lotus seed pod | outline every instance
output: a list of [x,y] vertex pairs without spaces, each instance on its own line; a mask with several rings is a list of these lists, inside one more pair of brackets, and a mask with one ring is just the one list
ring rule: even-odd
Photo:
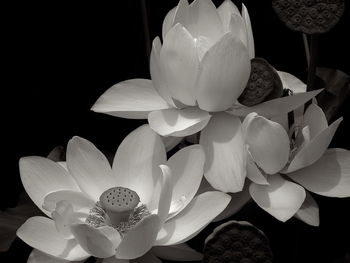
[[261,58],[253,58],[251,61],[251,73],[246,88],[238,99],[240,103],[246,106],[253,106],[262,102],[273,99],[281,97],[283,93],[283,86],[281,80],[278,75],[277,71],[265,60]]
[[268,239],[263,232],[258,229],[248,222],[240,221],[230,221],[223,224],[214,229],[213,233],[206,238],[205,243],[203,263],[210,263],[215,262],[226,263],[271,263],[273,258]]
[[295,31],[299,31],[307,34],[324,33],[330,30],[340,19],[344,11],[345,6],[344,4],[344,0],[273,0],[272,5],[280,20],[289,28]]
[[115,187],[109,189],[102,193],[99,200],[102,207],[103,207],[110,219],[111,223],[115,224],[123,221],[127,221],[130,215],[140,202],[140,199],[136,192],[124,187]]

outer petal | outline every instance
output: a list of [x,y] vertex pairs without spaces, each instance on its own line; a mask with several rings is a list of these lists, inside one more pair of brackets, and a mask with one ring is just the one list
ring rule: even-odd
[[321,195],[333,197],[350,197],[350,152],[347,150],[334,148],[336,149],[328,149],[318,161],[311,165],[301,170],[288,174],[292,179],[302,185],[310,191]]
[[162,138],[165,148],[167,152],[171,150],[175,147],[184,139],[183,137],[167,136],[162,136]]
[[130,79],[116,84],[106,91],[95,103],[91,109],[96,112],[105,113],[114,116],[133,119],[145,119],[150,111],[161,109],[165,109],[170,107],[167,103],[157,92],[154,88],[151,80],[143,79]]
[[110,257],[114,255],[117,248],[121,241],[121,237],[118,231],[112,227],[108,226],[104,226],[97,228],[95,228],[86,224],[75,224],[71,226],[71,230],[79,244],[90,254],[96,257],[105,258]]
[[230,201],[230,196],[221,192],[206,192],[194,198],[190,204],[175,217],[165,223],[158,235],[156,245],[170,245],[183,243],[201,230],[207,225],[219,214],[223,211]]
[[164,71],[160,63],[160,53],[162,45],[161,44],[159,37],[156,37],[153,41],[152,45],[152,49],[150,59],[150,72],[153,84],[154,87],[159,94],[167,103],[173,107],[175,107],[169,90],[165,79]]
[[67,260],[75,261],[84,259],[90,256],[90,255],[86,253],[76,241],[72,239],[68,240],[63,239],[57,232],[53,221],[45,217],[41,217],[33,217],[29,219],[19,228],[17,232],[17,236],[21,238],[25,242],[29,245],[35,248],[52,256]]
[[203,255],[200,253],[189,247],[186,243],[176,245],[172,246],[156,246],[152,248],[152,252],[158,257],[166,260],[179,261],[199,261],[202,259]]
[[142,256],[138,258],[130,260],[131,263],[162,263],[162,261],[158,258],[150,251],[148,252]]
[[[27,263],[64,263],[73,262],[71,261],[69,261],[55,257],[49,255],[44,253],[39,250],[35,249],[34,248],[29,256]],[[74,262],[78,263],[78,261],[74,261]],[[83,262],[84,261],[79,261],[79,262]]]
[[162,66],[168,88],[173,98],[187,105],[195,105],[195,99],[194,90],[199,64],[199,60],[197,54],[195,42],[190,33],[180,24],[176,24],[167,34],[164,40],[163,46],[160,52],[160,62]]
[[304,126],[308,126],[310,131],[310,138],[311,140],[328,127],[328,123],[325,115],[322,109],[317,105],[313,103],[306,109],[304,116],[303,124]]
[[270,175],[268,179],[269,185],[260,185],[253,183],[250,186],[249,190],[252,197],[257,204],[263,209],[279,220],[284,222],[291,218],[299,209],[303,203],[305,199],[306,194],[304,188],[292,182],[288,181],[284,179],[279,175]]
[[62,166],[48,159],[35,156],[31,157],[27,157],[21,158],[19,164],[21,180],[26,191],[35,204],[47,215],[50,216],[50,214],[42,208],[44,198],[49,192],[54,191],[61,189],[74,190],[79,190],[75,182],[72,178]]
[[248,114],[247,119],[249,119],[247,125],[246,123],[245,138],[246,142],[249,146],[249,150],[254,160],[258,165],[261,168],[268,174],[273,174],[278,172],[286,165],[289,158],[290,147],[290,143],[288,135],[284,128],[279,124],[275,122],[269,120],[261,116],[255,116],[250,119]]
[[295,215],[295,217],[308,224],[314,226],[319,226],[319,208],[316,202],[312,196],[307,191],[306,193],[306,197],[304,202],[301,207],[297,212]]
[[[226,33],[230,31],[230,23],[232,15],[238,16],[241,17],[240,12],[239,11],[235,4],[231,1],[230,0],[226,0],[222,2],[222,3],[217,9],[217,11],[220,17],[223,27],[224,33]],[[241,19],[243,27],[244,27],[242,17]],[[236,34],[234,33],[236,32],[232,31],[233,34]],[[245,26],[244,28],[244,33],[245,31]]]
[[255,163],[250,153],[248,153],[247,168],[247,178],[253,182],[257,184],[261,184],[264,185],[268,184],[268,182],[266,176],[263,174]]
[[151,128],[159,134],[163,136],[173,136],[182,137],[190,135],[195,133],[203,129],[207,124],[211,116],[208,112],[201,110],[196,107],[189,107],[182,109],[170,109],[158,111],[151,112],[148,117],[149,124]]
[[172,172],[170,168],[168,166],[164,165],[160,165],[160,169],[162,170],[162,174],[161,189],[159,197],[157,214],[160,220],[160,224],[162,225],[165,221],[168,216],[171,202],[172,198]]
[[162,28],[162,39],[165,39],[165,37],[168,31],[170,30],[174,23],[174,21],[176,10],[177,7],[175,7],[169,11],[165,17],[163,21]]
[[113,256],[112,257],[106,258],[105,257],[102,261],[102,263],[128,263],[131,261],[123,259],[118,259]]
[[322,89],[312,91],[303,93],[298,93],[294,95],[275,99],[268,101],[262,103],[251,107],[247,107],[242,105],[235,105],[229,110],[227,112],[234,115],[239,116],[245,116],[250,113],[254,112],[267,118],[282,114],[285,114],[297,108],[305,103],[322,91]]
[[173,188],[172,193],[172,200],[175,202],[183,199],[184,201],[180,203],[182,205],[179,212],[188,205],[195,195],[199,187],[201,180],[203,176],[203,172],[205,159],[205,155],[203,150],[200,145],[192,145],[182,149],[176,153],[168,160],[168,164],[171,169],[172,173],[172,184]]
[[284,90],[285,89],[290,89],[294,94],[299,93],[305,93],[307,85],[304,83],[302,81],[291,74],[286,72],[281,71],[277,71],[278,74],[282,82]]
[[241,123],[238,117],[231,116],[225,113],[218,113],[213,116],[206,128],[201,132],[200,143],[203,147],[206,156],[205,169],[205,177],[214,188],[224,192],[237,192],[242,190],[246,173],[246,149],[244,144],[244,140],[241,127]]
[[156,239],[158,231],[160,228],[160,218],[156,215],[151,215],[151,216],[143,218],[137,225],[124,236],[122,241],[116,251],[116,257],[123,259],[133,259],[141,256],[145,254],[153,245]]
[[251,23],[248,11],[245,5],[242,2],[242,16],[244,20],[245,25],[247,34],[247,45],[250,59],[254,58],[255,56],[254,40],[253,35]]
[[166,163],[166,152],[162,140],[155,132],[150,129],[148,125],[143,125],[132,132],[123,140],[118,149],[114,158],[113,167],[113,172],[117,179],[116,185],[126,187],[137,192],[140,197],[142,203],[147,205],[151,203],[154,188],[160,178],[160,172],[159,165]]
[[301,149],[297,153],[292,160],[289,166],[284,173],[289,173],[305,167],[314,163],[321,157],[328,147],[339,125],[343,118],[339,118],[339,119],[333,122],[328,128],[324,130],[315,137],[309,143],[305,143]]
[[250,62],[247,50],[243,43],[238,38],[233,36],[231,33],[227,33],[213,46],[205,54],[202,60],[197,84],[196,97],[200,108],[209,111],[222,111],[227,109],[233,105],[233,104],[243,91],[249,78],[250,72]]
[[67,148],[67,165],[69,170],[81,189],[95,201],[97,201],[102,193],[115,185],[112,174],[110,165],[107,159],[102,152],[101,152],[90,142],[82,138],[75,136],[69,142]]

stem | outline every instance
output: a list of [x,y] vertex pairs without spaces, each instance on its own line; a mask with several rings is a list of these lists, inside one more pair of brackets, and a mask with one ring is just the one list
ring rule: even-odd
[[308,43],[307,36],[305,33],[302,33],[303,40],[305,52],[306,56],[307,64],[308,68],[310,64],[310,52]]
[[308,72],[307,87],[307,91],[311,91],[314,90],[315,75],[317,63],[318,53],[318,34],[312,34],[311,37],[311,50],[309,68]]
[[141,7],[143,24],[144,30],[145,41],[147,60],[148,58],[148,62],[150,61],[151,43],[150,37],[150,33],[148,21],[147,9],[145,0],[141,0]]

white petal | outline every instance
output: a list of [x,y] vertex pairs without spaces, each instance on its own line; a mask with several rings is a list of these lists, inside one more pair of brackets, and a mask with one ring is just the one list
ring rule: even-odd
[[182,109],[171,109],[156,111],[151,112],[148,117],[149,124],[151,128],[159,134],[163,136],[173,136],[182,137],[190,135],[195,133],[203,129],[207,124],[211,116],[208,112],[201,110],[196,107],[189,107]]
[[250,118],[247,124],[245,132],[245,138],[246,142],[249,146],[249,151],[252,157],[259,167],[263,169],[267,174],[273,174],[278,172],[286,165],[289,158],[290,147],[290,143],[288,135],[284,128],[279,124],[275,122],[269,120],[261,116],[255,116],[252,118]]
[[219,214],[223,211],[230,201],[231,197],[228,195],[221,192],[206,192],[194,198],[190,204],[175,217],[165,223],[158,235],[156,245],[170,245],[182,243],[192,237],[194,233],[196,233],[207,225]]
[[242,16],[244,20],[247,34],[247,43],[249,54],[250,59],[254,58],[255,56],[254,40],[253,35],[251,23],[248,11],[245,5],[242,2]]
[[[239,10],[233,2],[229,0],[226,0],[222,2],[222,3],[217,9],[217,11],[219,15],[223,25],[224,34],[230,31],[229,25],[230,27],[231,16],[234,15],[241,17]],[[235,34],[234,32],[231,33]],[[244,30],[245,32],[245,27]]]
[[161,189],[159,197],[158,209],[157,214],[160,220],[160,224],[162,225],[164,223],[168,216],[171,202],[172,198],[172,189],[173,191],[172,185],[173,187],[172,180],[172,170],[166,165],[160,165],[160,168],[162,171]]
[[233,36],[231,33],[227,33],[213,46],[205,54],[202,60],[197,84],[196,97],[200,108],[209,111],[222,111],[227,109],[233,105],[233,104],[243,91],[249,78],[251,66],[247,50],[243,43],[238,38]]
[[137,192],[141,200],[141,202],[147,205],[151,203],[154,188],[160,178],[160,172],[159,165],[166,163],[166,154],[164,146],[160,136],[150,129],[148,125],[143,125],[132,132],[125,138],[118,148],[118,149],[114,158],[113,167],[113,172],[117,179],[117,186],[125,187]]
[[35,204],[47,215],[50,216],[48,212],[42,208],[44,198],[49,192],[63,189],[72,190],[78,190],[78,187],[73,179],[63,167],[57,163],[45,158],[34,156],[28,157],[21,158],[19,162],[20,174],[23,185],[26,191]]
[[160,227],[160,218],[156,215],[151,215],[144,218],[131,230],[124,236],[121,243],[116,251],[116,257],[123,259],[133,259],[141,256],[145,254],[153,245],[156,239],[158,231]]
[[215,6],[211,0],[194,0],[189,7],[189,24],[185,25],[193,36],[196,37],[203,36],[209,39],[211,43],[215,43],[223,34],[223,29],[221,20]]
[[253,182],[257,184],[261,184],[264,185],[268,184],[266,176],[261,172],[255,163],[249,152],[248,151],[247,166],[247,178]]
[[195,86],[199,64],[199,60],[197,54],[195,42],[190,33],[180,24],[176,24],[168,33],[165,38],[160,54],[160,61],[165,77],[168,89],[172,95],[172,97],[186,105],[195,105]]
[[309,106],[305,112],[304,117],[303,124],[304,126],[308,126],[310,131],[310,138],[311,140],[317,136],[317,135],[328,127],[328,123],[325,115],[323,111],[320,107],[313,103],[309,105]]
[[17,231],[17,236],[29,245],[49,255],[63,259],[74,261],[84,259],[90,256],[88,253],[86,253],[76,241],[72,239],[68,240],[63,239],[56,230],[54,223],[51,219],[45,217],[41,217],[37,216],[28,219]]
[[305,199],[306,194],[304,188],[292,182],[288,181],[284,179],[279,175],[270,175],[268,178],[269,185],[260,185],[253,183],[250,186],[249,190],[251,195],[254,200],[260,207],[273,216],[277,219],[284,222],[291,218],[299,209],[303,203]]
[[183,137],[167,136],[162,136],[162,138],[165,148],[167,152],[171,150],[175,147],[184,139]]
[[202,254],[189,247],[186,243],[170,246],[156,246],[152,248],[152,252],[158,257],[166,260],[179,261],[199,261],[203,258]]
[[105,92],[95,103],[91,109],[96,112],[105,113],[114,116],[133,119],[145,119],[150,111],[161,109],[165,109],[170,107],[167,103],[157,92],[154,88],[151,80],[143,79],[130,79],[114,85]]
[[250,44],[247,33],[246,27],[243,18],[239,15],[241,14],[232,14],[231,17],[229,25],[229,32],[230,32],[236,37],[241,40],[243,44],[244,44],[248,51],[249,57],[251,56],[249,48],[252,48],[248,45]]
[[170,30],[174,23],[175,14],[176,10],[177,7],[174,7],[168,12],[163,21],[162,28],[162,39],[165,39],[165,37],[168,31]]
[[275,99],[264,102],[251,107],[247,107],[242,105],[235,105],[229,110],[227,112],[234,115],[239,116],[245,116],[250,113],[254,112],[267,118],[282,114],[285,114],[297,108],[305,103],[322,91],[322,89],[312,91],[303,93],[298,93],[294,95]]
[[297,153],[292,160],[289,166],[284,173],[289,173],[305,167],[314,163],[321,157],[328,147],[339,125],[343,118],[339,118],[339,119],[333,122],[328,128],[324,130],[315,137],[310,142],[303,145],[303,146]]
[[270,120],[278,123],[285,129],[288,134],[289,128],[288,114],[282,114],[280,115],[276,115],[270,118]]
[[168,160],[168,164],[171,169],[172,173],[172,184],[173,188],[172,199],[175,202],[179,200],[184,199],[181,203],[181,208],[176,212],[180,212],[183,208],[187,206],[189,202],[193,199],[199,187],[201,180],[203,176],[203,172],[205,159],[205,155],[203,150],[200,145],[192,145],[182,149],[176,153]]
[[[69,261],[55,257],[49,255],[44,253],[39,250],[35,249],[34,248],[29,256],[27,263],[68,263],[73,261],[71,261]],[[79,263],[78,262],[77,260],[73,262]],[[78,261],[83,262],[85,261]]]
[[304,83],[302,81],[291,74],[286,72],[281,71],[277,71],[278,74],[282,82],[284,90],[285,89],[290,89],[294,94],[299,93],[305,93],[307,85]]
[[295,217],[308,224],[314,226],[319,226],[319,208],[316,202],[312,196],[307,191],[306,193],[306,197],[301,207],[297,212],[295,215]]
[[151,252],[153,251],[150,251],[148,252],[142,256],[138,258],[130,260],[131,263],[162,263],[162,261],[154,255],[155,254]]
[[321,195],[333,197],[350,197],[350,152],[347,150],[334,148],[336,149],[328,149],[318,161],[311,165],[303,169],[288,174],[292,179],[302,185],[310,191]]
[[167,103],[173,107],[175,107],[169,90],[165,79],[164,71],[160,63],[160,53],[162,45],[161,44],[159,37],[156,37],[153,41],[152,45],[152,49],[150,57],[150,71],[151,77],[153,84],[154,87],[159,94]]
[[239,118],[225,113],[218,113],[213,116],[206,128],[201,132],[200,143],[203,147],[206,156],[205,169],[205,177],[214,188],[224,192],[237,192],[242,190],[246,173],[246,148],[245,148],[241,125]]
[[71,226],[71,230],[79,244],[90,254],[96,257],[105,258],[110,257],[114,255],[116,250],[122,239],[118,231],[112,227],[108,226],[104,226],[97,228],[91,226],[83,223],[79,224],[75,224]]
[[95,202],[83,193],[79,191],[65,190],[60,190],[58,191],[54,191],[48,194],[44,197],[43,208],[49,212],[53,212],[56,208],[56,204],[61,201],[68,201],[73,207],[75,211],[83,209],[88,209],[92,208],[95,204]]
[[106,190],[114,186],[115,186],[115,180],[112,175],[110,164],[104,154],[97,149],[92,143],[82,138],[75,136],[68,142],[67,151],[67,165],[70,172],[80,187],[92,200],[97,201],[102,193]]
[[[173,20],[173,25],[175,25],[178,23],[188,28],[188,26],[190,22],[189,9],[189,5],[187,0],[180,0],[176,8],[175,14]],[[163,38],[164,40],[164,37]]]

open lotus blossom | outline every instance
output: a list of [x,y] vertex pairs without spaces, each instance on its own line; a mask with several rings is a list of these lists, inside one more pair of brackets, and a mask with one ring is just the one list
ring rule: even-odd
[[286,221],[294,215],[304,221],[312,225],[319,225],[318,207],[311,195],[306,192],[303,188],[320,195],[335,197],[350,197],[350,151],[343,149],[327,149],[337,128],[343,119],[341,117],[328,126],[326,118],[321,108],[313,102],[305,112],[288,131],[280,124],[254,113],[248,114],[243,123],[243,127],[248,155],[247,176],[252,182],[249,187],[249,191],[252,197],[259,206],[279,220]]
[[[241,14],[238,9],[231,1],[225,0],[217,9],[210,0],[196,0],[190,4],[185,0],[181,0],[178,5],[168,13],[163,22],[163,45],[158,37],[154,39],[150,62],[150,69],[152,80],[140,79],[133,79],[121,82],[111,87],[100,97],[91,109],[96,112],[100,112],[120,117],[140,119],[147,118],[151,128],[162,136],[174,137],[183,137],[202,131],[200,143],[206,152],[205,176],[215,189],[225,192],[237,192],[242,190],[246,173],[246,158],[242,140],[240,116],[244,116],[250,112],[260,112],[264,115],[272,116],[295,109],[316,95],[320,91],[306,92],[292,96],[272,100],[252,107],[247,107],[238,103],[237,99],[245,88],[250,75],[250,59],[254,57],[254,43],[250,19],[247,9],[243,4]],[[173,145],[180,140],[170,138],[169,143]]]
[[90,256],[103,258],[103,262],[159,262],[159,257],[171,260],[199,260],[202,255],[187,246],[184,242],[193,237],[223,211],[230,201],[230,196],[224,193],[213,191],[196,194],[203,176],[203,169],[205,158],[201,145],[194,145],[184,148],[167,160],[164,146],[160,136],[150,129],[148,125],[143,125],[128,135],[119,146],[111,167],[106,157],[90,142],[79,137],[75,137],[70,140],[67,147],[67,163],[57,163],[43,157],[25,157],[20,160],[20,171],[23,184],[28,194],[34,202],[48,217],[39,216],[30,218],[18,229],[17,234],[23,241],[35,248],[29,258],[29,262],[62,262],[83,260]]

